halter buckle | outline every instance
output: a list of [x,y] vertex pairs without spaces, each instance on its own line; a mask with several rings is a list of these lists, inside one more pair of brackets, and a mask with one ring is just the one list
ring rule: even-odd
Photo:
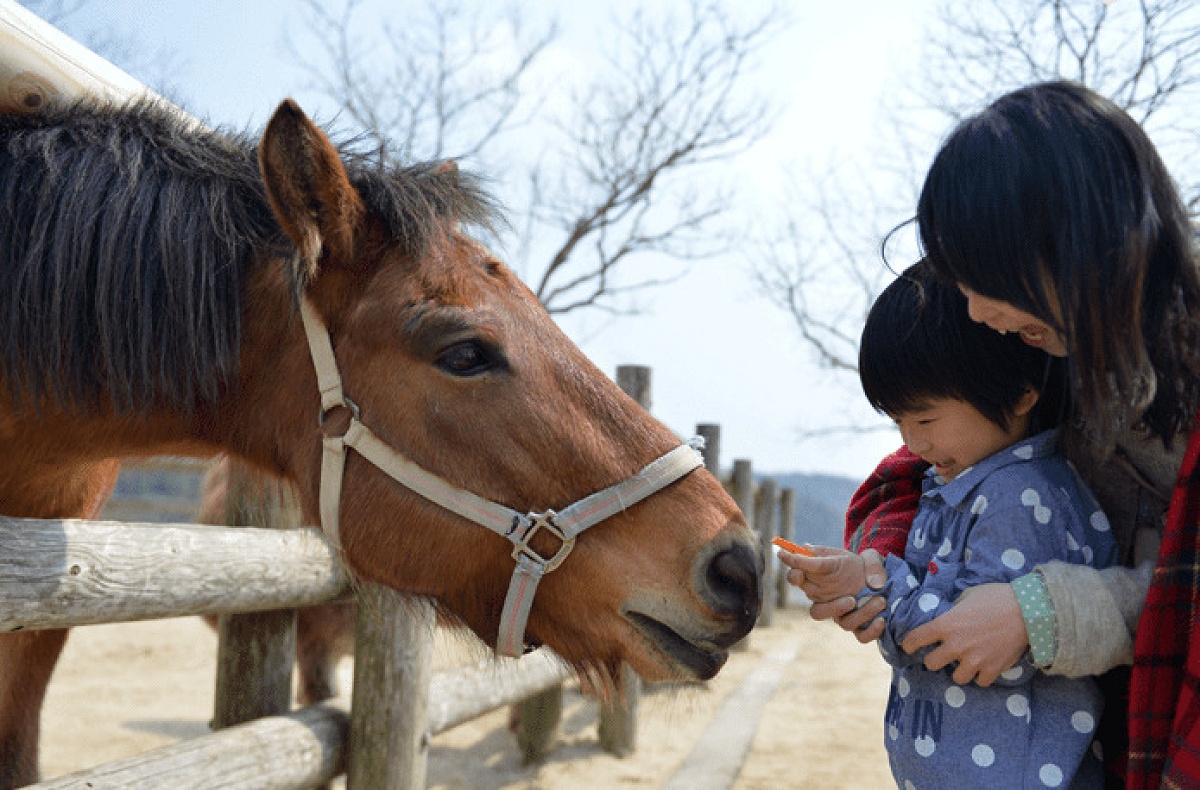
[[[575,537],[568,538],[555,524],[554,519],[558,514],[553,510],[548,510],[541,513],[528,513],[523,520],[514,519],[514,524],[508,538],[515,544],[512,557],[519,562],[523,556],[542,569],[543,574],[551,571],[558,567],[572,550],[575,543]],[[555,554],[549,558],[544,557],[537,553],[529,544],[535,534],[544,528],[562,543]]]

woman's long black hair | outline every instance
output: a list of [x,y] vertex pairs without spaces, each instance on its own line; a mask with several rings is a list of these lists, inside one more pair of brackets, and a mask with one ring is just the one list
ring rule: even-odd
[[981,113],[961,123],[942,146],[929,171],[919,199],[917,219],[923,251],[939,274],[984,296],[1004,301],[1047,322],[1063,336],[1071,356],[1074,403],[1088,428],[1110,446],[1118,425],[1142,421],[1165,443],[1192,426],[1200,396],[1200,284],[1188,215],[1172,180],[1145,131],[1117,105],[1080,84],[1060,81],[1033,85],[1003,96]]

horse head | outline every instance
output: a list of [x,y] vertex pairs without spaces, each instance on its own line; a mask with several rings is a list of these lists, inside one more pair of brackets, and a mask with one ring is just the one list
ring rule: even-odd
[[[293,104],[285,101],[270,120],[258,151],[270,208],[298,254],[265,267],[249,282],[239,390],[247,415],[271,415],[246,433],[270,431],[271,457],[260,459],[296,481],[308,518],[320,520],[323,440],[340,437],[353,420],[408,462],[456,489],[521,514],[558,510],[630,478],[679,446],[679,440],[600,372],[560,330],[530,291],[505,264],[461,230],[453,196],[470,184],[452,164],[428,168],[407,189],[418,204],[409,221],[424,223],[426,233],[407,232],[388,219],[320,130]],[[760,602],[760,554],[741,514],[715,477],[698,467],[577,536],[569,555],[540,582],[525,631],[525,639],[548,645],[570,663],[612,676],[622,659],[647,678],[708,678],[721,667],[728,648],[752,628]],[[347,451],[336,508],[339,545],[358,576],[434,600],[494,645],[515,560],[510,541],[402,485],[352,448]],[[296,291],[325,331],[346,401],[323,402],[312,356],[296,303]],[[543,529],[528,541],[535,557],[559,554],[563,538]]]

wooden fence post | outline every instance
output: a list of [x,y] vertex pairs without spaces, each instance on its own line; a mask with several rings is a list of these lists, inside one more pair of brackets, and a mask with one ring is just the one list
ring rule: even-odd
[[[752,465],[749,459],[734,459],[732,468],[730,493],[738,507],[752,529],[755,528],[753,507],[754,497],[754,487]],[[749,648],[750,634],[733,645],[732,650],[744,650]]]
[[702,454],[705,462],[705,468],[720,480],[720,443],[721,433],[719,424],[703,423],[696,426],[696,434],[704,440],[704,449]]
[[732,478],[732,496],[751,528],[755,528],[754,519],[755,515],[753,507],[754,499],[754,484],[751,460],[746,459],[735,459],[733,463]]
[[774,479],[768,478],[761,481],[755,502],[755,530],[760,543],[760,551],[764,559],[764,570],[762,579],[763,599],[757,624],[763,626],[772,625],[775,606],[775,581],[778,569],[772,546],[772,541],[778,531],[778,485]]
[[523,764],[528,765],[540,763],[547,757],[558,730],[562,715],[563,703],[563,683],[558,683],[544,690],[526,697],[516,703],[519,723],[516,734],[517,744],[521,752]]
[[[220,615],[219,622],[213,729],[220,729],[264,717],[288,712],[291,706],[292,676],[296,644],[296,609]],[[243,463],[230,459],[228,463],[227,493],[224,522],[231,526],[248,526],[290,528],[299,526],[299,511],[289,487],[252,472]]]
[[372,583],[359,586],[347,788],[351,790],[404,790],[426,786],[428,741],[428,697],[432,671],[432,642],[435,617],[432,604],[422,598],[404,597],[387,588]]
[[[602,700],[599,727],[599,739],[601,747],[608,752],[620,756],[631,754],[635,750],[637,731],[636,722],[641,693],[641,678],[626,664],[622,663],[620,673],[621,695]],[[651,391],[651,368],[644,366],[624,365],[617,368],[616,382],[621,389],[632,397],[649,412],[652,406]]]
[[[779,527],[776,533],[787,540],[794,540],[795,498],[795,493],[794,489],[786,487],[781,489],[779,497]],[[777,567],[776,576],[776,605],[780,608],[786,608],[789,587],[783,567]]]

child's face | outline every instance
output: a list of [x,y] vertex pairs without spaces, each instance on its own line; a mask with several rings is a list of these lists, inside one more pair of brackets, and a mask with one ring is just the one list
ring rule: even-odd
[[909,450],[933,465],[937,474],[949,481],[968,468],[1025,437],[1029,428],[1029,412],[1037,396],[1030,393],[1032,399],[1027,406],[1023,400],[1005,430],[989,419],[967,401],[950,398],[931,399],[919,408],[893,417]]

